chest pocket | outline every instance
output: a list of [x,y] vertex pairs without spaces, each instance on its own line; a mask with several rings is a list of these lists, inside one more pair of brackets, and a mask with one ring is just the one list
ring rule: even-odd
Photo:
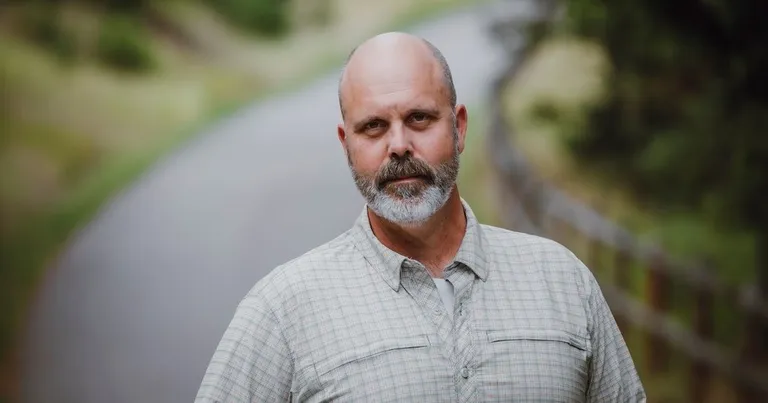
[[358,364],[364,361],[374,361],[380,358],[386,360],[388,355],[408,354],[409,350],[424,349],[429,346],[428,340],[426,336],[412,336],[410,337],[382,339],[371,343],[332,354],[330,356],[320,360],[315,367],[318,376],[322,377],[333,371],[341,369],[345,366],[352,364]]
[[352,343],[346,348],[330,353],[325,357],[320,357],[315,366],[318,383],[318,393],[306,401],[323,401],[350,402],[387,399],[386,401],[414,401],[425,394],[444,393],[444,391],[423,389],[436,384],[435,380],[438,375],[433,369],[446,365],[441,362],[436,362],[440,356],[430,344],[426,335],[384,338],[364,343]]
[[585,337],[560,329],[506,329],[485,331],[486,341],[479,374],[484,401],[513,402],[584,402],[588,381],[588,370],[589,344]]

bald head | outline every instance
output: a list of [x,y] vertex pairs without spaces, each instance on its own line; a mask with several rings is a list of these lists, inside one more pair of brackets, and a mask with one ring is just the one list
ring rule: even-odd
[[359,81],[363,82],[372,75],[393,75],[415,73],[409,70],[421,69],[420,73],[424,74],[424,69],[439,76],[439,81],[441,88],[452,108],[456,107],[457,97],[450,69],[444,56],[433,44],[422,38],[409,34],[397,32],[391,32],[378,35],[362,43],[351,52],[346,62],[340,78],[338,91],[339,101],[342,117],[345,116],[345,102],[347,89]]

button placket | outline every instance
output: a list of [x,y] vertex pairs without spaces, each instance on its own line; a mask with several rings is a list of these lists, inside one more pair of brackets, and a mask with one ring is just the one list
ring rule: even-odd
[[452,363],[456,365],[456,359],[453,353],[453,338],[452,331],[453,321],[447,313],[444,305],[439,295],[437,287],[425,267],[419,263],[405,264],[401,273],[402,277],[401,279],[403,286],[421,308],[426,318],[432,322],[434,326],[436,336],[438,337],[441,354]]
[[472,301],[473,287],[478,280],[472,271],[468,270],[456,270],[450,278],[455,286],[456,305],[454,310],[456,317],[453,330],[455,337],[454,353],[457,365],[455,374],[457,382],[457,391],[460,397],[460,401],[466,401],[477,394],[476,384],[473,380],[476,366],[477,347],[472,338],[471,305]]

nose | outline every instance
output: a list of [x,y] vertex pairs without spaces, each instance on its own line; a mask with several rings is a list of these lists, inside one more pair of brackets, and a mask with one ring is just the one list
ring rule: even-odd
[[403,157],[409,153],[413,154],[411,139],[405,128],[402,124],[394,124],[390,127],[389,136],[389,145],[388,154],[390,157],[398,159]]

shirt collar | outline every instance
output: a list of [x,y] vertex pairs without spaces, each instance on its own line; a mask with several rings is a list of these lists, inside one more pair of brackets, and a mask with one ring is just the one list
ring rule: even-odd
[[[400,276],[403,263],[412,260],[388,248],[380,242],[373,233],[368,216],[368,207],[366,206],[352,229],[352,238],[356,247],[370,264],[381,273],[385,281],[393,290],[398,291],[400,284]],[[484,238],[482,229],[474,214],[466,201],[461,199],[467,221],[465,234],[454,261],[462,263],[475,273],[481,280],[485,281],[488,273],[488,263],[484,248]]]

